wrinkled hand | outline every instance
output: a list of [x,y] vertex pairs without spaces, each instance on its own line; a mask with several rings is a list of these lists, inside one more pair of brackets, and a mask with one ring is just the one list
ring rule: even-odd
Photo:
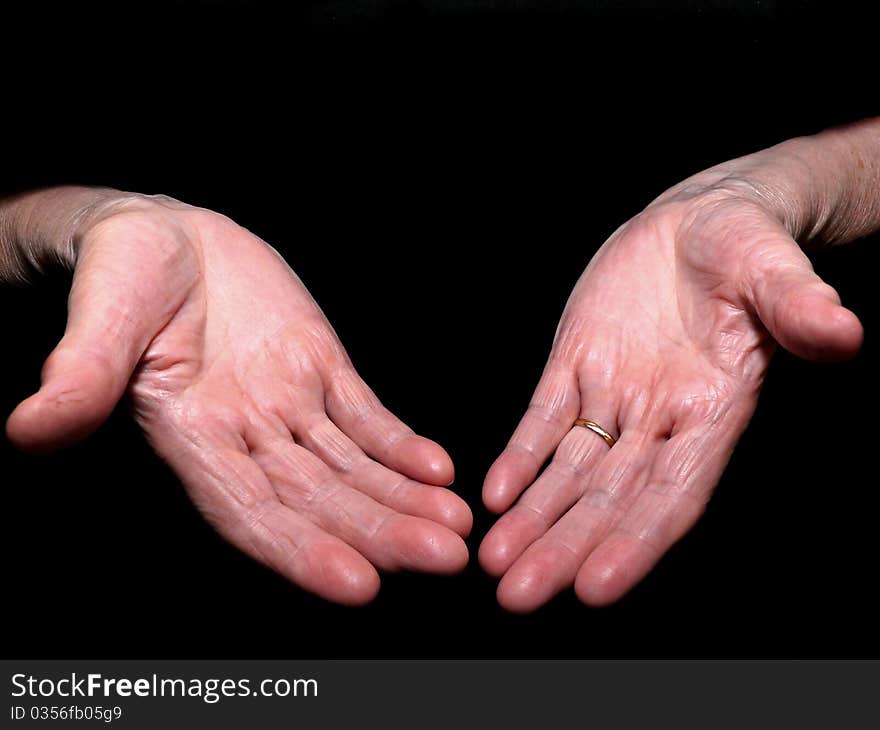
[[[612,602],[628,591],[697,520],[751,416],[775,342],[806,359],[843,358],[857,352],[863,334],[857,317],[842,307],[835,291],[816,276],[808,259],[761,198],[738,181],[721,180],[704,187],[689,185],[661,198],[614,233],[596,255],[576,285],[561,321],[549,361],[525,416],[484,482],[483,501],[494,512],[506,511],[483,540],[478,558],[489,574],[502,577],[497,591],[500,604],[513,611],[531,611],[571,584],[582,601],[596,606]],[[571,425],[578,416],[597,422],[618,438],[612,449],[592,431]]]
[[417,435],[384,408],[355,371],[335,333],[300,281],[272,248],[225,217],[165,198],[125,196],[90,213],[74,236],[77,252],[66,334],[44,366],[42,388],[14,411],[7,426],[10,439],[26,449],[49,449],[86,436],[104,420],[127,389],[136,417],[154,448],[180,476],[197,508],[218,531],[242,550],[308,590],[335,601],[354,604],[370,601],[379,588],[378,569],[454,572],[464,567],[468,554],[462,538],[471,529],[471,513],[463,501],[444,487],[453,481],[453,465],[442,447]]

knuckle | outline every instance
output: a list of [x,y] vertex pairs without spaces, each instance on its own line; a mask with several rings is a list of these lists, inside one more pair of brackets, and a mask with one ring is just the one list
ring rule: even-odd
[[549,360],[552,367],[562,370],[573,367],[579,360],[585,345],[585,333],[589,328],[588,319],[579,313],[566,311],[561,319],[551,352]]
[[528,407],[528,413],[531,418],[549,425],[555,425],[561,423],[562,419],[558,405],[552,403],[537,402],[533,401]]
[[178,430],[191,436],[202,433],[242,434],[246,430],[243,415],[235,408],[223,402],[207,400],[195,394],[193,396],[167,397],[162,400],[165,415]]
[[582,385],[586,385],[595,388],[610,388],[616,380],[616,358],[608,356],[608,353],[597,348],[591,348],[586,352],[579,365],[579,373]]
[[250,527],[261,522],[269,510],[273,500],[267,495],[266,491],[246,481],[236,483],[232,495],[237,503],[243,509],[246,521]]
[[594,434],[583,428],[578,428],[560,443],[557,451],[555,460],[560,466],[564,466],[581,476],[584,468],[596,455],[600,443],[607,448],[598,435]]
[[321,421],[310,425],[305,432],[306,439],[314,448],[323,460],[337,470],[346,473],[351,472],[358,462],[357,453],[350,441],[328,419],[322,419]]
[[595,485],[587,489],[581,497],[580,502],[585,506],[598,513],[610,513],[615,511],[616,503],[614,496],[608,489]]
[[302,508],[312,512],[320,512],[324,506],[335,501],[343,487],[342,483],[337,480],[330,472],[320,475],[316,475],[302,481],[302,486],[300,492],[300,504]]
[[672,204],[659,204],[647,208],[633,217],[620,228],[613,237],[625,245],[630,242],[635,242],[645,239],[653,239],[668,236],[674,225],[678,223],[680,206]]
[[707,383],[701,384],[699,388],[685,388],[682,393],[678,395],[676,409],[679,420],[685,423],[699,423],[711,425],[716,422],[728,411],[730,403],[733,397],[730,384],[723,381]]
[[373,415],[379,406],[378,399],[367,386],[352,370],[346,368],[335,373],[331,378],[329,394],[336,399],[341,406],[351,412],[353,418],[356,422],[361,423]]
[[196,237],[186,217],[152,201],[137,200],[117,203],[88,225],[87,229],[77,233],[76,239],[81,243],[81,250],[105,243],[117,247],[121,245],[135,249],[148,249],[162,267],[180,267],[191,262],[188,257],[194,255],[188,242]]

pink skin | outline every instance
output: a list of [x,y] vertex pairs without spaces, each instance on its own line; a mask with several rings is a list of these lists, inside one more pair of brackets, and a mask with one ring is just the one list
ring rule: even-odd
[[[627,592],[698,519],[752,413],[775,342],[806,359],[848,358],[861,347],[862,327],[854,314],[841,306],[837,293],[815,275],[806,257],[782,224],[755,196],[736,186],[710,184],[697,191],[690,185],[661,198],[611,236],[581,276],[565,310],[548,363],[525,416],[485,479],[483,498],[490,511],[504,513],[483,540],[478,557],[486,572],[501,578],[497,593],[500,605],[514,612],[530,612],[573,584],[581,601],[594,606],[609,604]],[[619,440],[612,449],[592,431],[571,425],[579,415],[599,423]],[[539,476],[540,467],[551,456],[553,460]]]
[[463,540],[473,524],[469,507],[447,488],[454,478],[453,462],[439,445],[414,433],[385,408],[358,375],[328,321],[294,273],[271,247],[225,217],[166,198],[122,195],[88,215],[75,233],[76,262],[66,334],[45,364],[41,389],[18,406],[6,424],[10,439],[25,450],[49,450],[84,437],[98,426],[127,391],[136,418],[155,450],[174,468],[200,512],[227,540],[305,589],[339,603],[364,604],[380,589],[377,569],[454,573],[464,568],[469,555]]
[[[377,567],[451,573],[464,568],[472,516],[464,502],[445,488],[453,479],[453,465],[442,447],[415,434],[387,411],[358,376],[331,327],[294,273],[270,247],[223,216],[167,199],[80,188],[57,188],[0,201],[0,279],[16,279],[48,257],[75,263],[67,332],[44,366],[42,388],[18,407],[7,422],[8,436],[24,450],[49,450],[84,437],[100,424],[127,390],[138,421],[159,454],[176,470],[203,515],[234,544],[304,588],[339,603],[364,604],[379,590]],[[488,509],[503,515],[481,543],[479,562],[500,581],[497,598],[510,611],[530,612],[570,585],[586,604],[612,603],[638,582],[698,518],[753,410],[775,344],[808,359],[852,357],[862,344],[862,325],[817,276],[793,237],[839,244],[880,229],[880,118],[806,137],[701,172],[667,192],[613,235],[584,272],[567,305],[547,367],[527,413],[485,480],[483,496]],[[579,415],[598,422],[618,439],[612,449],[594,432],[571,425]]]

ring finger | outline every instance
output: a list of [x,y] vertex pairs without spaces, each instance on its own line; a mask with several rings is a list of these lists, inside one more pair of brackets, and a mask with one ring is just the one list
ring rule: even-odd
[[[503,574],[535,540],[539,539],[583,494],[592,471],[609,452],[608,445],[599,435],[584,427],[575,424],[561,441],[552,461],[531,487],[527,489],[517,503],[496,522],[482,542],[479,553],[480,563],[489,574],[497,577]],[[608,425],[617,422],[609,414],[590,414]]]
[[544,535],[532,543],[505,573],[498,587],[498,600],[508,611],[525,612],[533,610],[573,583],[578,570],[594,548],[644,485],[653,459],[662,442],[654,436],[643,432],[625,431],[616,445],[593,471],[580,498]]

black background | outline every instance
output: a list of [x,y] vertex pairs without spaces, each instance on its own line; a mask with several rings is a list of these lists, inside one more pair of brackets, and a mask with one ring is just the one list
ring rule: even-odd
[[[32,4],[4,15],[3,184],[6,189],[73,181],[167,194],[226,213],[280,249],[321,304],[361,372],[386,403],[417,430],[446,445],[457,465],[456,489],[475,507],[472,556],[492,520],[478,500],[482,477],[512,431],[538,379],[565,299],[592,253],[615,228],[668,186],[705,166],[785,139],[877,112],[876,56],[870,20],[808,3],[310,2],[294,11],[239,3]],[[196,514],[173,476],[148,449],[123,408],[90,440],[55,456],[31,458],[0,445],[4,501],[4,654],[21,657],[93,657],[796,656],[877,656],[878,652],[876,418],[878,238],[816,257],[816,265],[862,319],[867,333],[864,351],[850,364],[814,365],[778,354],[758,410],[703,520],[638,588],[615,607],[588,610],[569,592],[527,618],[505,614],[494,601],[495,584],[475,563],[457,578],[385,575],[379,599],[366,609],[341,609],[306,595],[221,542]],[[64,329],[65,277],[57,274],[26,288],[0,291],[3,351],[0,408],[6,414],[37,386],[40,363]]]

